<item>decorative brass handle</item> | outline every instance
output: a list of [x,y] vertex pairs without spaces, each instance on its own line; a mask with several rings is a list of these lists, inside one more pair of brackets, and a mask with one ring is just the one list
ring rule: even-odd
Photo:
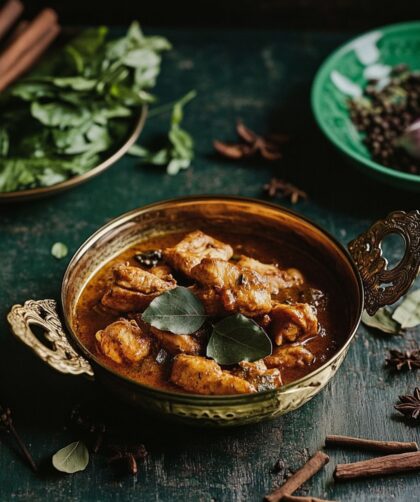
[[[23,305],[15,305],[7,316],[8,321],[14,334],[24,343],[28,346],[44,361],[59,372],[77,375],[82,374],[86,374],[90,376],[94,374],[90,363],[76,352],[68,341],[58,314],[55,300],[48,299],[39,301],[29,300]],[[51,343],[52,348],[48,347],[40,341],[30,328],[36,326],[43,328],[45,338]]]
[[[390,213],[385,219],[377,221],[364,233],[349,244],[349,250],[360,272],[363,281],[365,294],[365,308],[370,315],[374,315],[379,308],[395,303],[409,288],[415,279],[420,267],[420,213],[417,209],[408,213],[401,211]],[[405,241],[405,252],[403,257],[395,268],[389,269],[387,261],[382,255],[381,242],[388,234],[399,234]]]

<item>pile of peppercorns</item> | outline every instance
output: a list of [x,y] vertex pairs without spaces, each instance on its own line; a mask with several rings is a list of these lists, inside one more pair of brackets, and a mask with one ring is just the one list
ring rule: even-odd
[[398,144],[398,140],[410,125],[420,118],[420,72],[411,72],[406,65],[398,65],[393,68],[390,75],[390,81],[381,89],[376,81],[369,81],[365,89],[362,97],[353,99],[349,101],[350,116],[357,129],[364,134],[364,141],[374,160],[382,165],[413,174],[420,174],[420,161],[413,158],[402,148]]

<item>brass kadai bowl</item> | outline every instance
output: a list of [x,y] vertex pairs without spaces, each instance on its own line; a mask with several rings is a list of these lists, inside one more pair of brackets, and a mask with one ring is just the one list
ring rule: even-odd
[[[372,315],[381,306],[393,303],[406,292],[414,280],[420,265],[420,211],[407,212],[397,211],[377,222],[365,233],[349,244],[350,253],[327,232],[296,213],[272,204],[246,198],[202,196],[172,200],[147,206],[125,214],[107,224],[90,237],[74,255],[64,276],[61,294],[62,314],[58,313],[54,300],[28,301],[23,305],[15,305],[7,317],[13,333],[47,363],[60,372],[76,375],[84,374],[93,377],[122,399],[143,410],[190,424],[210,426],[230,426],[254,423],[292,411],[303,405],[319,392],[335,374],[343,361],[356,331],[364,308]],[[252,394],[217,396],[207,396],[163,391],[140,384],[108,368],[92,353],[83,346],[77,337],[75,327],[75,308],[82,291],[90,279],[103,265],[129,247],[158,234],[178,230],[194,230],[198,228],[251,233],[255,235],[270,236],[306,250],[335,276],[346,299],[346,325],[339,350],[322,366],[300,379],[277,389]],[[389,271],[381,252],[381,240],[391,232],[403,236],[406,250],[401,262]],[[31,330],[33,326],[43,327],[48,346],[40,341]]]

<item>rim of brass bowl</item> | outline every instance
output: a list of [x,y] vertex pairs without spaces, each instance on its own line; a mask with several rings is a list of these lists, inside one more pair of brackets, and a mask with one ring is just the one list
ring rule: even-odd
[[83,174],[74,176],[69,179],[51,186],[11,192],[0,192],[0,203],[9,203],[39,199],[65,191],[84,183],[97,176],[110,167],[121,158],[136,141],[143,129],[147,114],[147,105],[141,107],[140,112],[137,116],[133,118],[133,127],[128,137],[120,147],[114,153],[99,164]]
[[[226,196],[201,195],[169,199],[138,208],[117,217],[100,228],[83,243],[73,256],[67,268],[63,278],[61,292],[61,307],[67,331],[75,345],[83,356],[113,375],[148,392],[152,392],[164,398],[178,398],[209,403],[209,401],[220,403],[226,402],[240,404],[248,400],[271,395],[288,390],[309,380],[339,359],[347,350],[356,332],[359,325],[364,306],[364,291],[360,274],[351,256],[345,247],[322,227],[294,211],[272,203],[252,198],[236,196]],[[156,209],[165,208],[173,204],[193,204],[199,202],[219,203],[228,202],[251,203],[274,210],[281,213],[285,213],[306,223],[322,234],[343,254],[351,268],[360,294],[358,307],[345,341],[338,351],[322,365],[313,371],[301,378],[275,389],[249,394],[227,395],[205,395],[162,390],[139,382],[109,367],[87,349],[76,335],[69,321],[65,307],[65,294],[69,276],[76,263],[95,242],[121,224],[130,220],[136,215],[140,215]]]

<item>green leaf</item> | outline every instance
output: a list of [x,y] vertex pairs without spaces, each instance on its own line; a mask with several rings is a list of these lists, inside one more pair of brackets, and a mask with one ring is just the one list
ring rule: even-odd
[[83,124],[89,116],[89,112],[85,109],[78,109],[75,107],[62,103],[54,102],[43,104],[39,102],[32,102],[31,109],[32,116],[38,120],[43,124],[47,126],[63,128],[68,126],[77,127]]
[[272,353],[272,343],[269,337],[262,327],[252,320],[246,317],[241,314],[237,314],[223,319],[215,325],[207,347],[206,355],[222,365],[230,365],[239,363],[241,361],[254,361],[266,357]]
[[419,289],[405,296],[402,302],[393,313],[392,318],[400,324],[402,329],[412,328],[420,324],[420,289]]
[[400,330],[400,325],[396,321],[392,319],[391,313],[385,308],[380,308],[374,316],[370,316],[365,310],[362,314],[361,320],[364,324],[368,326],[379,330],[385,333],[392,334],[399,334]]
[[80,441],[72,443],[56,452],[52,458],[52,464],[58,471],[70,474],[85,470],[89,462],[89,453],[87,447]]
[[187,159],[172,159],[169,163],[167,167],[167,173],[170,175],[174,175],[178,174],[180,170],[187,169],[190,165],[191,161]]
[[68,249],[66,245],[64,243],[58,242],[52,246],[51,251],[52,256],[53,256],[58,259],[62,259],[66,257],[68,253]]
[[4,128],[0,128],[0,157],[5,157],[8,155],[10,143],[9,139],[9,135],[6,129]]
[[196,332],[204,323],[207,317],[203,305],[193,293],[188,289],[184,287],[178,287],[164,293],[153,300],[144,312],[142,316],[143,321],[159,329],[180,335],[187,335]]

